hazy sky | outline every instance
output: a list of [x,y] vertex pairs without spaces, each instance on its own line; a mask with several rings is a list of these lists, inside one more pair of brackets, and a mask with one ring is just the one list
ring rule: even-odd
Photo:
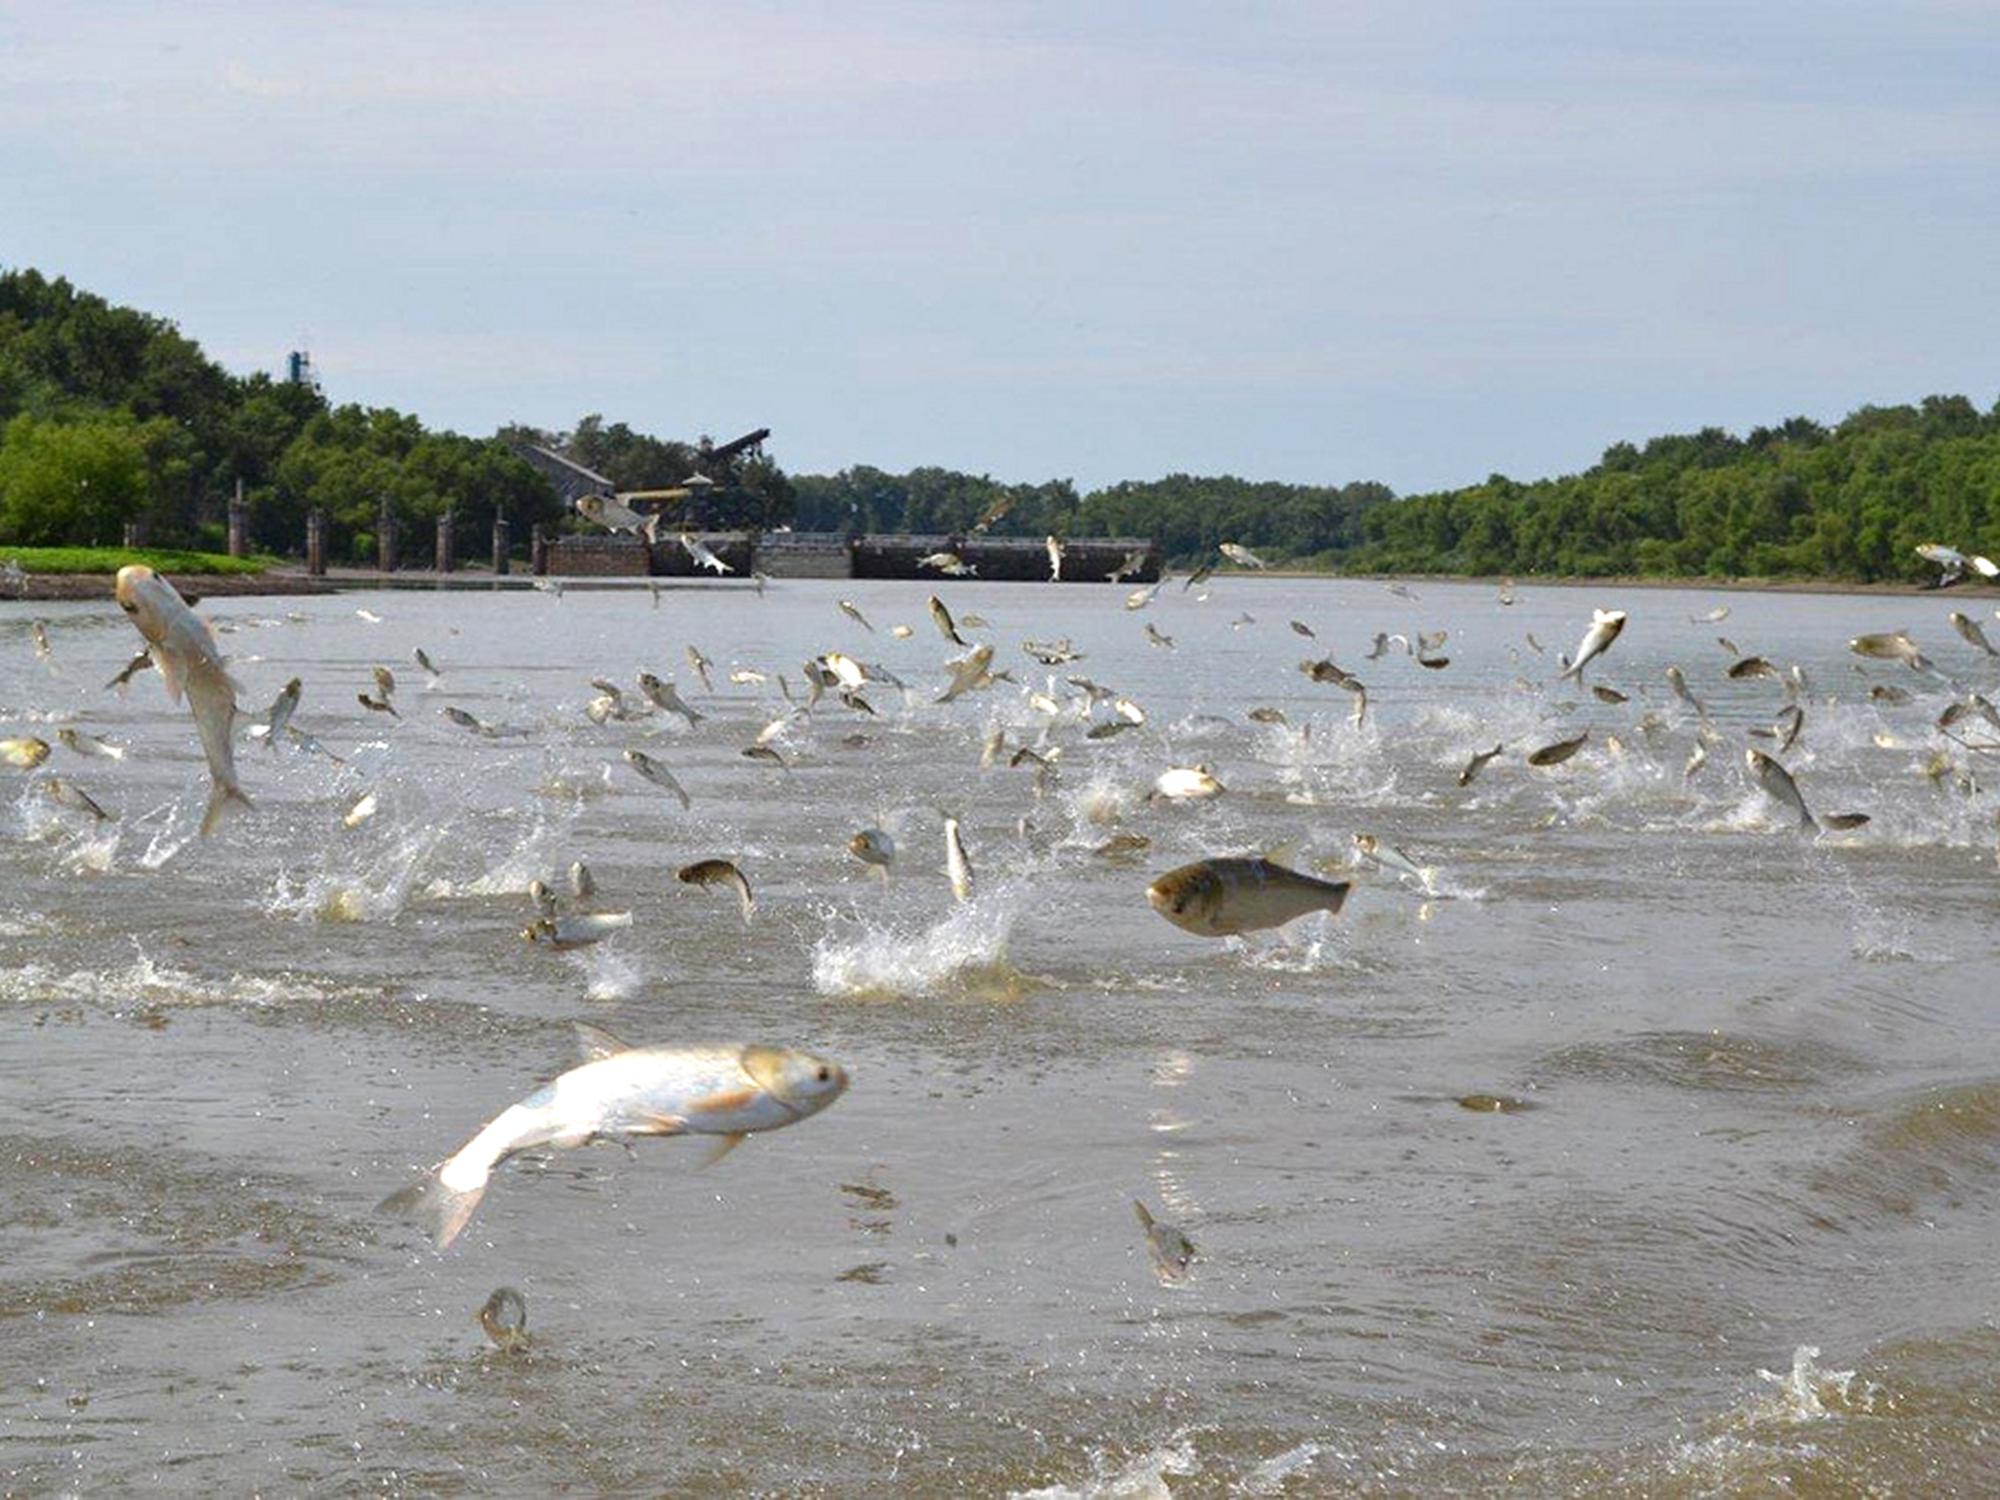
[[936,463],[1020,480],[1069,475],[1085,486],[1179,470],[1313,481],[1376,477],[1403,489],[1576,469],[1616,439],[1961,392],[1988,406],[2000,388],[2000,8],[1986,3],[1680,3],[956,4],[82,3],[0,0],[0,265],[32,265],[175,321],[232,369],[273,368],[305,338],[332,398],[411,409],[430,423],[481,434],[510,418],[563,427],[590,410],[669,436],[774,428],[773,452],[792,471]]

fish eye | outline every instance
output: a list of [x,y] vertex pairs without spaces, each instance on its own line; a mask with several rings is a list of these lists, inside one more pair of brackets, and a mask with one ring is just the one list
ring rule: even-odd
[[817,1080],[824,1083],[830,1081],[831,1074],[828,1066],[822,1065],[817,1069]]

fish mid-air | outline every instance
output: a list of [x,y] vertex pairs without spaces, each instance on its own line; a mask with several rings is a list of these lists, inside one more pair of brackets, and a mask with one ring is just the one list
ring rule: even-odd
[[1610,648],[1622,631],[1627,621],[1627,614],[1623,611],[1598,609],[1593,612],[1593,622],[1582,638],[1574,658],[1559,674],[1559,678],[1575,678],[1580,682],[1585,665]]
[[1339,912],[1351,887],[1349,882],[1327,882],[1296,871],[1268,856],[1205,859],[1172,870],[1149,885],[1146,892],[1149,903],[1165,919],[1188,932],[1204,937],[1224,937],[1280,927],[1313,911]]
[[379,1211],[418,1223],[441,1251],[459,1235],[482,1199],[495,1169],[516,1153],[539,1147],[574,1149],[596,1140],[701,1134],[721,1137],[721,1155],[749,1134],[779,1129],[812,1116],[836,1101],[849,1083],[840,1065],[797,1049],[760,1045],[631,1048],[598,1027],[577,1027],[585,1060],[503,1111],[456,1152],[417,1181],[384,1200]]
[[168,581],[143,564],[122,567],[116,577],[115,598],[144,638],[172,702],[186,696],[208,764],[212,788],[200,827],[204,836],[214,833],[229,802],[251,806],[238,780],[233,751],[232,729],[237,713],[235,683],[229,678],[210,632]]
[[1224,542],[1219,545],[1218,549],[1225,557],[1243,567],[1259,570],[1267,568],[1268,564],[1249,548],[1233,542]]
[[1772,757],[1754,748],[1746,749],[1746,763],[1760,789],[1773,800],[1796,814],[1799,832],[1818,832],[1819,824],[1809,811],[1793,778],[1783,765]]
[[679,535],[679,542],[695,566],[709,568],[718,575],[734,572],[733,567],[721,559],[703,542],[689,533],[684,532]]
[[890,834],[878,828],[869,828],[856,833],[848,842],[848,851],[857,859],[877,869],[886,887],[896,855],[895,843]]
[[1051,581],[1060,581],[1063,560],[1065,553],[1064,543],[1056,536],[1050,533],[1044,541],[1051,568]]

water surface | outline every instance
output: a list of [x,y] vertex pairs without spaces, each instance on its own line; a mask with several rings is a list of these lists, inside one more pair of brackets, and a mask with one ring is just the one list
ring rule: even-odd
[[[1957,600],[1525,587],[1509,609],[1487,587],[1229,578],[1127,612],[1124,589],[947,583],[939,591],[1015,679],[938,706],[946,653],[915,584],[804,582],[551,594],[397,592],[206,606],[254,714],[295,674],[307,689],[296,722],[346,762],[245,741],[239,757],[256,810],[195,838],[207,782],[190,723],[150,674],[106,692],[137,638],[111,604],[0,606],[0,736],[80,727],[131,747],[120,764],[70,754],[0,781],[0,1490],[927,1493],[1978,1493],[1994,1487],[2000,1072],[1995,1015],[1995,801],[1980,754],[1932,766],[1946,687],[1844,650],[1853,633],[1910,625],[1943,669],[1990,693],[1999,674],[1943,623]],[[606,1146],[510,1163],[459,1244],[440,1256],[372,1206],[573,1058],[578,1018],[641,1042],[769,1039],[840,1058],[855,1084],[832,1110],[699,1171],[701,1144]],[[1365,872],[1346,910],[1253,942],[1209,943],[1167,926],[1143,900],[1149,878],[1188,859],[1297,843],[1299,860],[1341,860],[1364,829],[1436,869],[1434,898]],[[1778,680],[1728,681],[1718,637],[1806,674],[1804,737],[1785,757],[1815,810],[1871,812],[1860,831],[1804,840],[1748,780],[1741,751],[1787,700]],[[524,944],[528,884],[584,859],[633,929],[574,956]],[[909,683],[868,689],[872,718],[828,700],[778,738],[786,768],[741,757],[809,656],[836,647]],[[592,676],[631,686],[639,668],[672,676],[704,719],[591,723]],[[1587,676],[1631,696],[1612,705],[1555,677],[1598,604],[1632,612],[1624,637]],[[1201,1253],[1185,1286],[1154,1281],[1132,1199],[1184,1228]],[[1073,673],[1133,697],[1149,722],[1110,740],[1086,740]],[[527,1297],[530,1351],[489,1349],[473,1314],[504,1283]],[[678,885],[681,864],[734,857],[758,891],[751,928],[729,894]],[[1229,789],[1200,807],[1146,802],[1159,770],[1203,762]],[[1062,748],[1053,787],[980,752],[993,730]],[[944,880],[940,809],[961,817],[980,889],[958,909]],[[1661,676],[1677,661],[1722,735],[1703,771],[1683,776],[1697,721]],[[874,823],[903,851],[887,889],[844,845]],[[1297,664],[1327,653],[1368,683],[1368,717]],[[100,828],[47,800],[48,776],[69,777],[119,816]],[[621,763],[629,745],[668,763],[695,799],[690,812]],[[1588,725],[1590,744],[1564,767],[1530,771],[1522,754]],[[1371,640],[1448,629],[1441,671]],[[358,706],[378,662],[397,671],[398,721]],[[1065,636],[1085,658],[1051,674],[1018,647]],[[441,716],[448,703],[525,735],[483,740]],[[1462,790],[1465,758],[1500,741],[1507,752]],[[351,831],[340,816],[371,788],[382,810]],[[1124,861],[1095,852],[1120,832],[1151,841]],[[34,659],[32,618],[47,620],[56,671]],[[716,664],[705,691],[682,653],[693,642]],[[1909,689],[1909,706],[1870,703],[1871,682]]]

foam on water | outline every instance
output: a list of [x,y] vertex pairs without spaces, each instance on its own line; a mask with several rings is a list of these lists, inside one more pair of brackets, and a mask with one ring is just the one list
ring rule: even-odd
[[525,894],[536,878],[547,879],[560,862],[553,850],[567,836],[572,818],[552,827],[539,813],[533,816],[529,827],[508,850],[467,881],[441,877],[430,880],[423,891],[428,900]]
[[918,928],[861,921],[859,932],[845,937],[829,930],[814,946],[813,977],[817,992],[827,996],[917,998],[952,992],[986,998],[1014,998],[1023,988],[1023,978],[1008,962],[1008,942],[1024,897],[1019,889],[1004,883],[980,894],[931,925]]
[[445,838],[445,828],[425,825],[405,832],[391,833],[376,841],[332,839],[322,847],[318,869],[300,876],[281,871],[264,910],[275,915],[286,915],[302,921],[365,922],[393,920],[407,904],[423,865]]
[[583,977],[586,998],[596,1001],[625,1000],[636,993],[643,982],[644,972],[638,960],[617,947],[613,941],[604,941],[562,955]]
[[1170,1500],[1174,1492],[1167,1478],[1195,1474],[1199,1467],[1192,1441],[1185,1438],[1150,1450],[1118,1464],[1102,1454],[1093,1460],[1096,1473],[1074,1485],[1063,1483],[1012,1493],[1011,1500]]
[[326,990],[292,975],[247,975],[239,973],[218,979],[202,977],[154,960],[135,942],[133,960],[122,968],[62,970],[50,965],[31,963],[14,968],[0,968],[0,1003],[39,1004],[61,1001],[117,1005],[124,1003],[152,1005],[263,1005],[321,996]]

